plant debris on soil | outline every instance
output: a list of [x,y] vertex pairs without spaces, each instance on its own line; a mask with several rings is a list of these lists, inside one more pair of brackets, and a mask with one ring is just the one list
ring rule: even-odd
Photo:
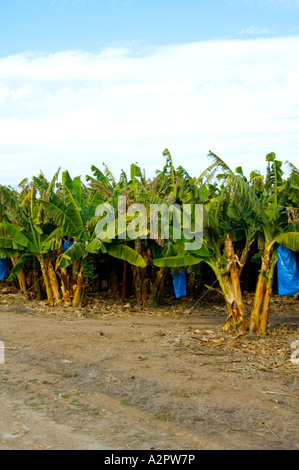
[[[107,292],[86,300],[83,308],[50,307],[45,303],[28,298],[25,302],[18,294],[3,288],[0,294],[0,340],[5,344],[5,363],[0,365],[0,449],[52,450],[61,449],[178,450],[233,449],[298,450],[298,406],[299,400],[298,377],[299,365],[290,359],[294,356],[294,341],[299,340],[298,301],[293,298],[274,296],[271,303],[269,333],[265,335],[223,333],[221,328],[226,319],[225,307],[208,296],[189,313],[195,299],[165,299],[161,307],[153,309],[138,306],[131,298],[124,303],[111,298]],[[249,294],[244,297],[249,312],[253,296]]]

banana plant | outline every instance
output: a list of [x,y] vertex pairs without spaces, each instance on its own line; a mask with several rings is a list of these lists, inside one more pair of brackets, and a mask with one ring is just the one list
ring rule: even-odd
[[[105,174],[95,167],[92,167],[94,177],[87,176],[87,179],[92,187],[97,188],[102,192],[105,202],[115,209],[115,217],[107,231],[113,233],[118,240],[113,240],[109,239],[102,243],[102,247],[108,255],[123,260],[122,298],[124,302],[126,297],[127,271],[127,264],[131,266],[136,297],[139,304],[146,304],[150,285],[146,267],[151,262],[144,247],[144,241],[141,237],[140,229],[137,237],[134,232],[130,238],[128,235],[128,231],[135,215],[129,213],[129,208],[138,203],[138,196],[140,192],[147,191],[147,183],[144,172],[143,173],[137,163],[132,163],[129,176],[122,170],[119,181],[117,182],[111,178],[111,174],[105,166]],[[114,282],[113,287],[114,293],[118,292],[118,287]],[[122,198],[122,208],[118,207],[119,198]],[[142,234],[142,238],[147,236],[146,229]],[[116,278],[112,272],[111,282]],[[96,217],[94,220],[99,221]]]
[[[43,232],[40,226],[36,225],[33,218],[28,217],[26,225],[22,226],[17,225],[12,222],[3,222],[2,226],[3,228],[2,232],[5,236],[0,239],[0,246],[6,256],[12,256],[14,266],[7,281],[12,281],[16,275],[24,283],[22,270],[30,258],[35,258],[39,261],[43,277],[47,295],[48,302],[52,304],[60,301],[60,295],[57,280],[49,256],[51,252],[57,250],[60,246],[59,242],[50,235],[49,237]],[[22,293],[26,287],[21,285]]]
[[245,263],[253,236],[249,229],[246,235],[246,228],[233,203],[234,195],[230,181],[244,177],[236,171],[236,175],[223,160],[212,152],[208,153],[213,162],[195,181],[197,192],[192,191],[193,196],[189,200],[203,205],[203,246],[200,250],[190,251],[189,255],[198,257],[211,268],[215,275],[227,307],[228,318],[223,327],[224,330],[231,329],[244,331],[248,329],[240,283],[241,263],[235,251],[235,244],[241,241],[245,244],[242,255],[242,263]]
[[[151,266],[151,275],[149,279],[145,276],[144,282],[140,282],[139,291],[142,291],[142,285],[149,286],[148,302],[150,306],[156,306],[159,302],[161,298],[163,290],[165,278],[169,270],[182,266],[190,266],[200,263],[199,259],[187,254],[184,249],[184,245],[188,240],[185,239],[181,224],[182,220],[181,211],[183,204],[191,204],[198,200],[202,200],[203,196],[207,196],[208,191],[206,187],[204,194],[201,191],[204,187],[199,188],[194,178],[193,179],[181,165],[176,170],[169,149],[165,149],[163,154],[166,159],[165,164],[161,172],[157,172],[157,176],[147,186],[145,191],[144,187],[139,190],[138,201],[142,203],[147,207],[148,213],[156,225],[156,227],[160,227],[166,222],[167,228],[165,235],[162,229],[156,233],[153,240],[148,240],[143,243],[149,256],[149,263]],[[180,223],[180,229],[175,228],[174,219],[176,218]],[[161,207],[167,207],[166,213],[162,217]],[[141,298],[145,303],[146,294]],[[138,249],[142,250],[142,243]],[[156,206],[155,213],[153,207]],[[141,276],[137,276],[139,281]]]
[[[92,189],[87,189],[87,195],[83,195],[83,187],[80,176],[72,179],[67,171],[63,172],[60,196],[57,201],[52,201],[41,200],[41,203],[49,218],[57,227],[55,235],[60,238],[68,237],[73,243],[66,252],[60,255],[57,261],[57,267],[64,271],[71,263],[73,266],[73,272],[75,280],[73,299],[73,305],[77,307],[82,303],[84,276],[84,265],[88,256],[106,254],[119,259],[124,260],[132,264],[145,266],[145,261],[131,248],[122,243],[114,240],[106,240],[105,242],[97,238],[96,227],[99,217],[95,216],[97,207],[108,201],[107,196],[110,198],[113,194],[111,183],[107,179],[99,170],[93,167],[94,174],[102,179],[98,185],[96,178],[92,182]],[[65,293],[70,291],[69,287],[63,276],[61,276],[63,287]],[[66,301],[70,302],[70,298],[65,297]]]
[[[25,188],[23,183],[21,195],[9,188],[0,187],[0,196],[2,203],[6,208],[6,221],[3,222],[3,227],[5,231],[5,239],[2,238],[0,242],[2,249],[5,248],[6,255],[12,257],[14,267],[7,281],[13,280],[17,276],[19,280],[21,291],[26,292],[26,283],[23,269],[30,257],[37,258],[39,262],[43,275],[48,301],[52,304],[60,301],[60,295],[57,280],[51,263],[48,256],[52,251],[57,249],[58,245],[57,241],[47,234],[43,229],[38,216],[39,208],[36,197],[36,187],[34,181],[30,186]],[[17,248],[14,252],[10,252],[10,247],[6,247],[8,243]],[[38,276],[35,282],[39,283]]]
[[[243,332],[247,330],[247,322],[245,314],[245,309],[242,297],[238,267],[240,263],[236,255],[234,246],[236,241],[238,241],[240,236],[240,225],[235,223],[229,216],[231,205],[231,194],[227,187],[223,187],[217,196],[213,198],[204,207],[204,239],[207,246],[209,248],[210,254],[205,261],[208,266],[212,269],[217,279],[226,304],[228,314],[228,318],[223,327],[224,331],[232,327]],[[243,236],[241,231],[241,237]]]
[[258,235],[263,247],[261,254],[261,269],[257,281],[255,293],[250,319],[250,332],[257,332],[266,333],[268,324],[269,311],[275,266],[277,260],[277,256],[276,252],[278,244],[283,244],[289,248],[298,250],[297,240],[299,239],[296,233],[292,233],[294,229],[288,222],[285,209],[281,206],[284,198],[285,188],[283,180],[282,162],[277,160],[275,153],[271,153],[266,156],[267,168],[266,176],[262,185],[259,179],[258,191],[253,183],[240,178],[233,178],[232,185],[235,195],[234,200],[243,214],[250,214],[250,220],[255,233]]
[[23,267],[27,262],[29,258],[23,247],[10,238],[5,227],[3,221],[0,225],[0,257],[5,259],[10,258],[14,267],[7,280],[7,282],[11,282],[17,277],[20,289],[23,295],[25,294],[27,290],[26,279]]
[[[281,163],[272,152],[266,156],[267,165],[265,177],[253,170],[247,180],[240,166],[233,172],[223,160],[212,152],[208,153],[213,163],[198,177],[193,177],[181,166],[175,169],[170,152],[166,149],[163,153],[166,163],[153,180],[147,180],[137,163],[132,164],[128,175],[122,170],[119,181],[115,180],[107,165],[102,172],[94,165],[91,169],[94,176],[86,176],[87,185],[82,182],[81,177],[72,178],[66,170],[58,183],[59,169],[50,182],[41,174],[31,180],[23,179],[17,190],[0,185],[0,256],[12,258],[13,266],[8,281],[18,277],[21,290],[24,294],[30,286],[25,276],[29,263],[33,265],[37,286],[40,271],[49,304],[64,302],[77,306],[81,304],[85,286],[97,274],[94,269],[95,262],[109,260],[108,267],[112,271],[115,266],[114,259],[123,262],[123,301],[126,296],[126,282],[127,264],[132,267],[136,299],[142,304],[157,305],[162,297],[164,282],[169,271],[184,266],[196,270],[201,263],[206,263],[214,272],[227,306],[228,319],[223,328],[246,331],[247,327],[240,280],[252,246],[259,239],[261,270],[258,276],[249,327],[252,332],[266,332],[276,260],[276,250],[279,244],[298,251],[299,215],[299,170],[289,162],[290,176],[285,178]],[[168,235],[149,238],[151,227],[147,225],[136,237],[129,236],[138,225],[131,211],[122,215],[116,211],[114,220],[107,228],[106,238],[98,237],[97,226],[106,217],[96,209],[105,203],[117,209],[119,198],[125,201],[126,209],[134,204],[144,204],[148,221],[151,215],[152,204],[164,204],[173,210],[168,213]],[[185,226],[183,222],[179,238],[174,222],[177,215],[174,206],[180,213],[187,203],[191,208],[191,214],[197,204],[202,204],[204,213],[203,244],[201,248],[186,249]],[[164,220],[159,211],[154,222],[159,226]],[[65,253],[62,248],[64,240],[73,242]]]

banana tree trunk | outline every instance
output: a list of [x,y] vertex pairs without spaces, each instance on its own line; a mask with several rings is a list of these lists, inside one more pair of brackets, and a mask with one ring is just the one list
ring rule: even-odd
[[189,296],[193,296],[194,295],[195,287],[195,274],[192,272],[188,273],[187,274],[187,292]]
[[34,278],[34,283],[36,295],[38,300],[41,301],[43,298],[43,294],[41,286],[39,272],[38,265],[38,261],[36,257],[34,257],[34,262],[33,260],[34,266],[33,274]]
[[[136,267],[138,266],[133,266],[133,277],[135,290],[135,294],[137,302],[141,305],[146,306],[148,302],[149,283],[149,279],[148,277],[146,268]],[[148,258],[142,246],[142,242],[139,238],[135,240],[135,251],[146,259]]]
[[73,286],[75,286],[77,282],[77,278],[79,273],[80,267],[80,260],[75,260],[72,265],[72,280]]
[[77,307],[81,306],[83,294],[83,282],[84,278],[83,271],[83,266],[81,266],[77,277],[76,287],[73,299],[73,304],[76,308]]
[[[56,262],[55,267],[55,271],[56,273],[59,277],[61,281],[62,300],[65,306],[69,306],[71,303],[70,282],[70,281],[68,273],[67,268],[59,268],[59,256],[58,256]],[[63,250],[62,250],[58,252],[58,255],[63,255]]]
[[251,246],[253,242],[254,241],[250,241],[245,243],[245,246],[241,256],[239,265],[238,274],[239,278],[240,278],[243,271],[245,265],[247,261]]
[[269,273],[269,270],[271,262],[271,258],[272,246],[266,246],[264,254],[262,260],[262,267],[258,278],[253,305],[251,313],[250,324],[250,332],[253,333],[257,332],[259,330],[262,310],[265,295],[267,287],[267,281]]
[[40,264],[43,276],[44,283],[46,291],[47,299],[47,300],[50,306],[54,304],[53,294],[49,277],[47,262],[46,257],[45,259],[42,255],[39,259]]
[[232,309],[233,301],[233,296],[230,282],[228,274],[222,274],[219,265],[219,260],[213,261],[207,262],[214,272],[218,281],[221,291],[224,297],[228,315],[228,319],[221,329],[226,332],[230,327],[229,320],[234,317],[233,307]]
[[[25,274],[23,269],[22,268],[17,276],[17,277],[19,284],[20,289],[23,295],[24,294],[25,294],[27,290],[26,281],[26,279]],[[13,258],[12,257],[12,262],[14,266],[18,261],[20,259],[17,257]]]
[[233,317],[234,325],[243,332],[247,331],[247,323],[245,315],[245,309],[242,297],[239,274],[233,244],[230,236],[227,233],[225,244],[225,248],[227,256],[228,262],[230,266],[229,273],[230,271],[230,279],[232,288],[232,292],[234,301],[233,305],[233,309],[234,319]]
[[61,268],[60,273],[61,280],[61,284],[63,296],[63,301],[65,306],[66,306],[70,305],[71,301],[70,290],[69,276],[68,278],[67,268]]
[[277,252],[275,252],[272,256],[269,272],[264,299],[259,329],[260,333],[265,334],[267,333],[268,323],[269,311],[272,291],[273,281],[275,268],[277,261]]
[[125,303],[126,297],[126,293],[127,275],[127,263],[125,260],[123,263],[123,275],[122,292],[122,302]]
[[146,269],[144,268],[137,267],[133,266],[133,272],[134,286],[136,299],[139,305],[146,306],[148,303],[149,280],[147,277]]
[[162,293],[164,288],[164,284],[167,272],[167,268],[160,268],[157,273],[156,278],[152,286],[148,301],[148,305],[152,307],[157,307],[160,301]]
[[59,287],[56,274],[53,267],[52,263],[50,259],[47,259],[47,265],[50,283],[53,295],[53,299],[55,304],[61,302],[61,296],[59,291]]
[[110,281],[110,287],[112,296],[117,297],[119,297],[120,294],[119,289],[118,279],[116,270],[114,264],[111,264],[110,267],[109,271]]
[[[127,262],[125,261],[123,261],[123,272],[122,289],[122,301],[124,304],[126,299],[126,295],[127,277]],[[124,244],[127,245],[127,243],[125,240]]]
[[220,272],[217,276],[225,301],[228,315],[228,317],[225,323],[222,328],[223,331],[227,331],[231,329],[231,322],[235,323],[234,322],[235,318],[237,314],[235,309],[234,306],[234,297],[231,284],[229,274],[221,275]]

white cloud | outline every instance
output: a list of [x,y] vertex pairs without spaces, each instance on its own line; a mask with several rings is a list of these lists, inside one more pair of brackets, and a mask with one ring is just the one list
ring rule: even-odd
[[261,28],[256,26],[250,26],[250,27],[243,29],[235,34],[240,35],[256,35],[254,36],[263,35],[267,35],[272,33],[272,32],[269,27],[265,27]]
[[168,146],[177,165],[182,164],[192,174],[197,174],[209,164],[205,156],[210,149],[225,159],[232,168],[241,164],[245,170],[265,168],[264,156],[272,150],[283,160],[298,161],[299,95],[299,66],[296,60],[299,43],[299,37],[230,41],[212,41],[156,48],[137,53],[129,48],[111,48],[95,54],[78,51],[68,51],[45,56],[21,54],[0,59],[0,138],[1,184],[15,184],[26,176],[30,177],[41,169],[50,177],[59,166],[69,169],[72,175],[89,173],[91,164],[99,166],[105,161],[117,177],[123,167],[127,171],[130,163],[137,160],[150,176],[163,165],[162,151]]

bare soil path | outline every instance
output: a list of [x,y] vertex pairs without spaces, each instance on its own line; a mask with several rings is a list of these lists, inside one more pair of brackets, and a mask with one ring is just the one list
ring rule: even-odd
[[43,303],[32,302],[20,303],[17,297],[1,294],[0,299],[0,339],[5,345],[5,363],[0,366],[0,449],[66,449],[173,450],[230,449],[298,449],[298,410],[299,398],[298,375],[299,367],[290,362],[292,340],[299,339],[298,302],[273,302],[270,333],[266,336],[259,336],[223,334],[220,330],[225,318],[223,307],[207,303],[200,305],[190,316],[185,314],[188,309],[182,304],[165,306],[155,311],[141,311],[129,305],[123,306],[108,300],[97,300],[92,307],[79,310],[46,307]]

